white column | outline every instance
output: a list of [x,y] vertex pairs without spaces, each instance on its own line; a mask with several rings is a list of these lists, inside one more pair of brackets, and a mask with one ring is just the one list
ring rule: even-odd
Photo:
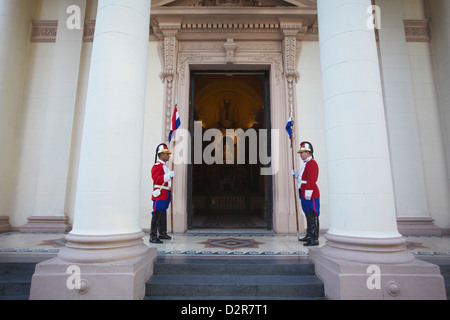
[[60,2],[57,35],[54,52],[52,71],[42,144],[41,159],[36,159],[40,163],[33,214],[28,219],[28,223],[19,229],[23,232],[63,232],[71,230],[68,219],[65,215],[66,192],[69,174],[69,165],[75,109],[77,98],[78,81],[83,39],[84,19],[86,8],[86,0],[65,0]]
[[[445,286],[436,266],[417,261],[405,248],[405,240],[397,231],[395,207],[382,90],[375,35],[373,28],[369,28],[367,22],[371,20],[371,0],[318,0],[319,35],[327,148],[330,216],[330,228],[326,236],[327,242],[323,247],[310,249],[310,257],[315,262],[316,274],[325,282],[325,295],[331,299],[342,299],[429,298],[432,293],[438,298],[445,298]],[[378,267],[381,274],[379,290],[371,290],[367,283],[372,264]]]
[[103,235],[141,232],[138,222],[142,152],[143,126],[145,99],[150,10],[149,0],[125,1],[99,0],[94,45],[92,55],[81,150],[78,185],[72,234]]
[[367,27],[367,21],[372,13],[366,13],[371,4],[370,0],[342,0],[336,1],[322,0],[318,2],[320,52],[323,83],[323,92],[327,146],[327,157],[331,224],[329,233],[337,235],[370,237],[375,238],[399,237],[396,224],[396,218],[385,116],[377,50],[374,30]]
[[399,230],[403,235],[414,234],[442,235],[440,229],[433,225],[433,220],[430,216],[427,203],[427,196],[422,158],[423,154],[427,154],[426,145],[421,150],[419,135],[409,58],[404,28],[402,0],[377,0],[376,5],[380,6],[381,27],[378,31],[379,35],[380,55],[389,139],[389,143],[392,165],[395,200]]
[[[68,243],[56,258],[42,263],[37,268],[33,278],[30,298],[67,299],[143,299],[146,282],[151,275],[153,261],[156,256],[156,248],[149,249],[142,241],[143,233],[139,225],[140,188],[143,129],[151,0],[99,0],[87,95],[75,208],[73,229],[66,237]],[[75,264],[79,266],[82,278],[80,290],[72,290],[65,285],[61,270]]]
[[[10,209],[11,201],[14,197],[15,173],[15,164],[17,160],[18,134],[17,130],[18,126],[18,121],[22,108],[21,106],[22,88],[26,63],[27,44],[29,43],[29,32],[30,20],[34,5],[26,0],[1,0],[0,3],[0,155],[0,217],[10,215]],[[6,217],[1,219],[6,223],[0,222],[0,227],[9,228]]]

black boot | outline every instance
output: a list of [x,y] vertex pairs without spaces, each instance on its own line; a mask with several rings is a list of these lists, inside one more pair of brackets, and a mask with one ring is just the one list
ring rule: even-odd
[[162,212],[161,213],[160,222],[158,230],[159,232],[159,239],[171,239],[171,238],[167,233],[167,213],[168,212],[164,211]]
[[306,218],[307,227],[306,229],[306,233],[305,237],[298,239],[299,241],[304,242],[308,242],[311,237],[311,219],[310,214],[305,214]]
[[318,217],[314,216],[312,216],[311,219],[311,237],[308,241],[304,243],[304,246],[315,246],[319,245],[319,239],[318,241],[319,235],[319,221]]
[[151,235],[150,238],[150,243],[160,244],[164,242],[162,241],[158,238],[158,236]]
[[159,211],[155,211],[152,215],[151,225],[150,236],[150,243],[163,243],[162,241],[158,239],[157,234],[158,227],[160,224],[161,212]]

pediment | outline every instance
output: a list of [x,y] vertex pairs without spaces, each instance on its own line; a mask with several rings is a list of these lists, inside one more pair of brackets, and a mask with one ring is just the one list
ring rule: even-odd
[[317,0],[153,0],[152,3],[152,8],[171,7],[294,7],[308,9],[315,9],[317,6]]

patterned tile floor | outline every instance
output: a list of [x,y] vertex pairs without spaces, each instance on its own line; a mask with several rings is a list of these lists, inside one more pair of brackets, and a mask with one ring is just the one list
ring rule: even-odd
[[[225,255],[229,256],[244,255],[308,255],[308,248],[303,246],[297,239],[297,235],[285,235],[266,232],[256,233],[246,230],[239,230],[240,233],[227,231],[220,232],[215,231],[203,231],[181,234],[175,234],[174,240],[164,240],[164,244],[150,244],[148,234],[143,239],[146,245],[157,248],[159,254],[163,255],[185,255]],[[0,256],[5,255],[54,255],[65,245],[64,233],[25,233],[11,232],[0,234]],[[450,236],[434,237],[425,237],[407,236],[406,249],[414,254],[419,255],[450,258]],[[320,239],[320,247],[326,242],[322,235]]]

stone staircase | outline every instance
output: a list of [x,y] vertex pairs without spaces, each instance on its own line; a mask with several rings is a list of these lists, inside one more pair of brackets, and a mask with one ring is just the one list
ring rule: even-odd
[[204,258],[159,256],[154,266],[154,274],[146,284],[146,300],[166,300],[171,299],[192,300],[289,300],[324,299],[324,287],[322,282],[315,277],[313,264],[306,257],[253,257],[249,258],[231,257]]
[[[245,258],[233,257],[204,258],[159,256],[154,267],[154,274],[146,284],[146,300],[178,299],[185,300],[262,300],[267,299],[274,300],[278,299],[287,300],[325,299],[322,282],[314,276],[314,266],[307,258],[297,257],[264,257]],[[10,261],[6,262],[0,260],[0,300],[28,300],[31,283],[31,279],[38,261]],[[450,259],[431,259],[427,257],[422,259],[439,266],[446,283],[447,300],[450,300]]]
[[33,262],[0,262],[0,300],[28,300],[31,284],[31,279],[35,269],[37,263]]
[[428,262],[439,266],[441,275],[444,277],[446,292],[447,296],[447,300],[450,300],[450,259],[446,259],[433,257],[417,257],[417,258]]

